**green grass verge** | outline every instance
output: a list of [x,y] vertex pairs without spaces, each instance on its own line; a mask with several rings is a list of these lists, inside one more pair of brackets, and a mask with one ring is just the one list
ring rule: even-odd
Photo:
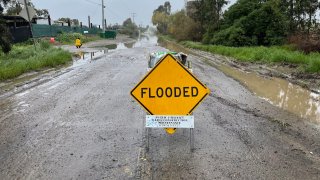
[[161,41],[167,40],[172,41],[177,41],[174,39],[175,38],[169,35],[156,34],[158,35],[158,40]]
[[76,38],[80,38],[82,43],[91,42],[91,41],[95,41],[103,39],[98,35],[84,35],[80,33],[61,33],[63,34],[59,34],[56,38],[57,41],[63,44],[67,45],[71,45],[75,44],[75,42]]
[[17,77],[22,74],[27,72],[41,70],[41,69],[55,67],[66,63],[72,60],[72,54],[60,48],[56,48],[45,42],[40,42],[36,47],[36,51],[33,45],[23,45],[25,46],[14,45],[12,50],[9,54],[5,54],[0,51],[0,81],[1,81]]
[[180,43],[187,47],[200,50],[218,54],[235,58],[237,60],[245,62],[251,62],[274,63],[283,63],[296,64],[300,66],[305,72],[316,73],[320,73],[320,53],[316,53],[304,54],[303,52],[297,51],[292,47],[288,46],[256,47],[230,47],[215,45],[206,45],[196,42],[186,41]]

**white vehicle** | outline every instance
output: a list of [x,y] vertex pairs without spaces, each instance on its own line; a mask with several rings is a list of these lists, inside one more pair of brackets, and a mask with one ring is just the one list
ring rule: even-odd
[[170,54],[174,56],[177,60],[192,72],[191,65],[190,61],[187,61],[187,55],[181,52],[177,53],[178,52],[155,52],[150,54],[148,62],[148,71],[154,67],[166,54]]

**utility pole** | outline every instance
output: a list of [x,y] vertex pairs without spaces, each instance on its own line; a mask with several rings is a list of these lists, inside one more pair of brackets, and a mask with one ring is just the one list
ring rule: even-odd
[[104,0],[102,0],[102,30],[103,28],[102,32],[105,33],[105,24],[104,11],[105,6],[104,5]]
[[89,15],[88,18],[88,28],[91,28],[91,19]]
[[132,13],[132,20],[133,24],[135,22],[134,18],[135,20],[136,13]]

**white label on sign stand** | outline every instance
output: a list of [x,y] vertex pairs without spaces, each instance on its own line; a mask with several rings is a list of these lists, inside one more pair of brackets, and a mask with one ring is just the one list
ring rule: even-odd
[[149,128],[194,128],[194,116],[190,116],[166,115],[147,115],[146,118],[146,127]]

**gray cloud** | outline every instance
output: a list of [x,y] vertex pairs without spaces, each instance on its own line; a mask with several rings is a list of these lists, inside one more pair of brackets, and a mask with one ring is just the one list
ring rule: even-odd
[[[87,24],[87,18],[90,14],[93,24],[100,25],[102,20],[101,16],[102,12],[101,6],[97,4],[101,4],[101,0],[31,0],[37,8],[44,9],[48,9],[53,20],[55,20],[61,17],[68,17],[74,19],[79,19],[83,24]],[[106,5],[105,14],[108,24],[114,24],[116,23],[121,24],[126,18],[132,17],[132,13],[136,13],[135,18],[135,23],[146,25],[151,24],[151,19],[153,11],[160,5],[164,4],[164,2],[168,0],[104,0]],[[184,0],[169,0],[172,5],[172,12],[180,10],[184,8]],[[232,4],[237,0],[230,0],[231,3],[228,6]]]
[[[97,25],[101,24],[101,17],[102,11],[100,4],[102,0],[32,0],[36,7],[42,9],[48,9],[53,20],[57,19],[61,17],[69,17],[74,19],[78,19],[87,25],[87,18],[89,14],[92,18],[92,22]],[[132,13],[136,13],[135,20],[136,24],[142,24],[144,25],[151,24],[151,18],[153,10],[157,8],[159,5],[164,4],[165,0],[105,0],[106,7],[105,12],[108,24],[113,24],[117,23],[122,24],[123,21],[129,17],[132,17]],[[171,0],[172,10],[175,11],[182,9],[184,6],[184,0]]]

